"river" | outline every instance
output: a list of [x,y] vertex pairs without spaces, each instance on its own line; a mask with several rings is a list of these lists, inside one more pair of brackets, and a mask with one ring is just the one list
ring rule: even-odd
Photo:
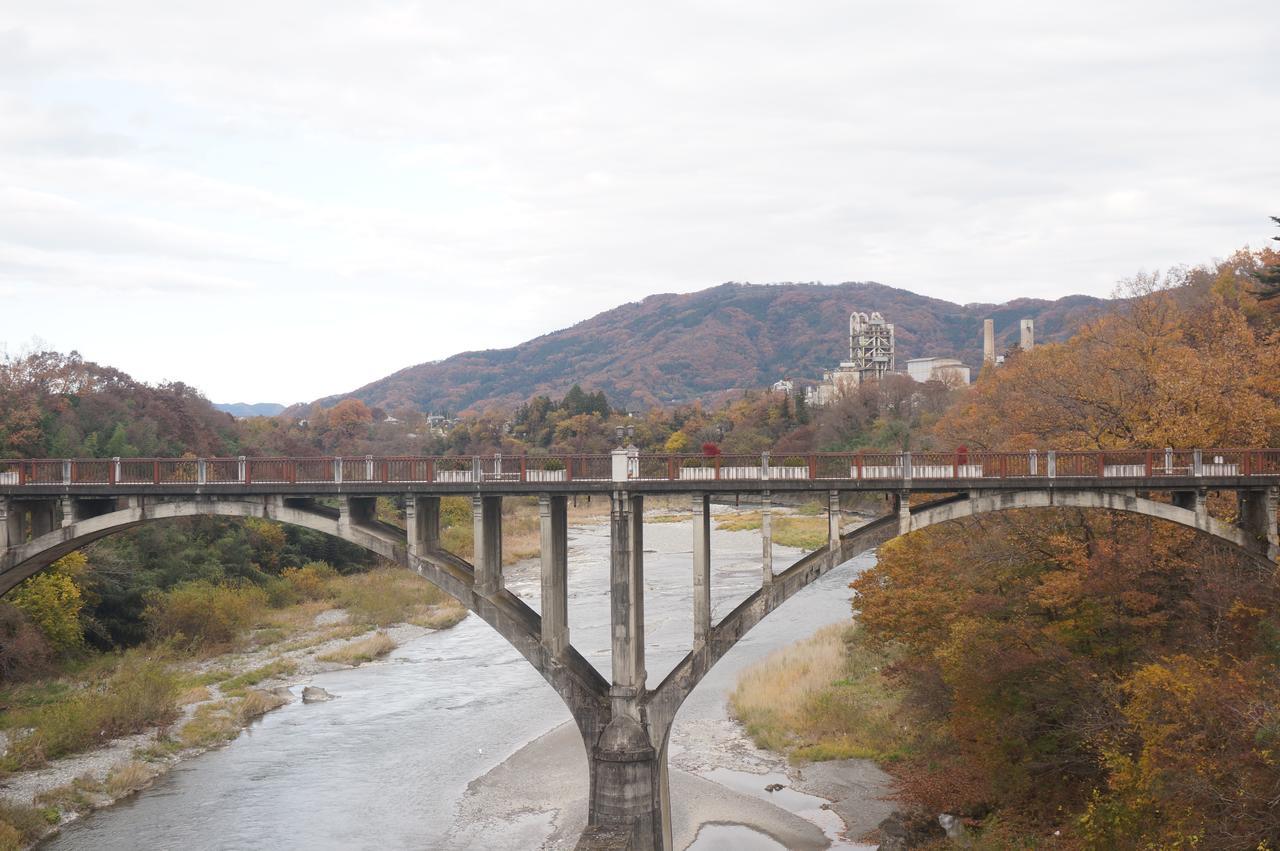
[[[548,796],[572,797],[539,811],[524,806],[495,824],[473,805],[477,778],[488,776],[532,742],[564,725],[571,716],[555,693],[520,655],[473,615],[452,629],[429,634],[400,647],[385,661],[308,678],[339,697],[331,702],[306,705],[296,701],[266,716],[225,747],[181,764],[137,797],[72,824],[46,845],[59,850],[318,848],[366,849],[451,848],[523,849],[539,845],[585,808],[585,756],[576,742],[530,758],[535,765],[555,765],[572,788]],[[673,761],[726,791],[743,781],[742,771],[716,776],[718,757],[712,750],[742,743],[726,712],[726,700],[740,670],[766,654],[849,616],[850,577],[873,562],[867,555],[827,575],[763,621],[720,662],[692,694],[676,717],[671,748]],[[691,527],[688,523],[645,523],[647,682],[657,684],[692,645]],[[569,622],[573,644],[607,677],[609,660],[608,524],[570,528]],[[713,614],[719,618],[759,586],[760,533],[715,531],[712,538]],[[695,819],[696,848],[783,848],[751,827],[712,816],[704,825],[684,794],[678,805]],[[539,587],[536,561],[508,568],[507,587],[537,608]],[[803,553],[776,546],[774,564],[787,565]],[[540,786],[537,768],[515,785]],[[822,811],[805,815],[818,823],[832,814]]]

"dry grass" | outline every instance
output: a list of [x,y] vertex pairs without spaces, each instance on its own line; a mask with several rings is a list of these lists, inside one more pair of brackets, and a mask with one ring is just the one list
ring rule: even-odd
[[106,792],[113,798],[119,798],[139,791],[151,785],[157,773],[153,768],[144,763],[136,761],[132,761],[116,766],[109,774],[103,784]]
[[299,663],[290,659],[277,659],[267,664],[226,680],[219,686],[224,696],[241,696],[247,688],[254,686],[266,680],[290,675],[296,671]]
[[[814,550],[826,545],[829,532],[827,517],[821,516],[813,516],[775,515],[771,524],[774,543],[782,546],[793,547],[805,550]],[[717,519],[716,524],[717,529],[727,531],[746,531],[760,529],[762,525],[762,516],[759,511],[737,513]]]
[[308,649],[339,639],[344,639],[354,637],[367,631],[366,626],[353,624],[340,624],[324,631],[322,633],[292,642],[281,647],[282,652],[291,652]]
[[452,628],[468,615],[468,610],[462,605],[454,600],[439,606],[432,607],[426,612],[411,618],[409,622],[415,625],[436,630]]
[[364,573],[343,577],[334,582],[338,604],[349,612],[352,623],[375,627],[385,627],[408,622],[413,618],[426,614],[431,608],[452,601],[451,597],[415,574],[401,568],[381,568]]
[[233,739],[238,735],[240,728],[237,702],[231,699],[204,704],[198,707],[192,719],[182,727],[178,734],[179,739],[185,747],[193,748],[208,747]]
[[180,706],[185,706],[210,699],[212,695],[209,688],[203,685],[198,685],[187,689],[179,694],[176,703]]
[[83,774],[68,784],[39,793],[35,798],[35,803],[55,810],[78,813],[86,813],[103,803],[105,795],[103,785],[88,774]]
[[745,671],[729,701],[733,712],[758,746],[782,752],[797,760],[868,758],[886,761],[902,756],[906,732],[897,720],[899,700],[880,677],[879,670],[886,660],[864,648],[857,638],[856,627],[835,625],[822,629],[812,637],[773,654]]
[[316,657],[321,661],[340,663],[354,666],[383,657],[395,649],[396,644],[386,633],[379,631],[365,639],[348,644],[329,653]]
[[256,689],[252,689],[247,691],[237,708],[241,724],[246,724],[289,702],[288,698],[271,692]]

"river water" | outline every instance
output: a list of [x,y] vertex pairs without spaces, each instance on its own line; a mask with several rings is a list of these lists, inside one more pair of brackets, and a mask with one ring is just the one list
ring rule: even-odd
[[[339,698],[322,704],[292,703],[266,716],[225,747],[181,764],[137,797],[68,826],[47,848],[69,850],[317,848],[366,849],[451,848],[467,827],[461,804],[470,784],[530,742],[571,719],[561,700],[520,655],[473,615],[455,627],[404,644],[384,662],[310,677],[306,684],[322,686]],[[803,591],[762,622],[714,667],[681,709],[673,727],[672,756],[699,743],[681,736],[681,730],[727,719],[725,702],[741,670],[762,656],[849,616],[850,577],[873,562],[869,556],[854,560]],[[689,522],[645,524],[647,683],[656,685],[692,645],[692,526]],[[609,672],[609,540],[607,524],[570,528],[569,622],[573,644],[607,677]],[[712,537],[713,615],[720,618],[760,585],[760,533],[715,531]],[[487,829],[482,848],[529,848],[531,835],[548,836],[551,818],[530,812],[510,834]],[[781,847],[740,825],[707,825],[694,847]],[[536,562],[510,567],[506,586],[537,608],[539,587]],[[786,566],[803,553],[775,546],[775,565]],[[585,777],[585,756],[574,754]]]

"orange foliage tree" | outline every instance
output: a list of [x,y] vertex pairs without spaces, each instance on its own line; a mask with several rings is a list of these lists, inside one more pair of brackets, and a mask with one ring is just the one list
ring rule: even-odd
[[[915,733],[914,756],[894,767],[904,795],[932,809],[1025,826],[1031,835],[1059,829],[1066,840],[1094,848],[1163,847],[1262,848],[1280,844],[1280,594],[1275,571],[1190,530],[1146,518],[1095,511],[1032,510],[997,514],[923,530],[881,547],[878,564],[854,582],[864,635],[875,645],[893,648],[896,661],[886,672],[903,690]],[[934,433],[940,443],[993,449],[1275,446],[1280,438],[1280,345],[1273,313],[1260,307],[1249,282],[1261,256],[1243,251],[1219,265],[1133,281],[1117,309],[1091,323],[1068,342],[1018,353],[1001,367],[985,370],[977,385],[943,416]]]

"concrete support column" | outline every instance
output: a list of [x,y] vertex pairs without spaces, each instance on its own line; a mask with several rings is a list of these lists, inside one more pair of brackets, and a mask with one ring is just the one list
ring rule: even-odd
[[611,512],[611,601],[612,695],[614,715],[639,712],[636,700],[643,691],[646,678],[644,645],[642,540],[638,539],[641,527],[642,498],[623,492],[615,492],[612,497]]
[[498,496],[486,496],[474,495],[473,500],[475,591],[482,596],[493,596],[503,588],[501,514],[502,498]]
[[773,567],[771,494],[766,490],[761,496],[761,512],[763,579],[763,584],[767,586],[771,584],[774,578]]
[[570,635],[567,623],[567,503],[565,495],[539,495],[539,508],[541,527],[541,641],[550,653],[557,656],[569,645]]
[[709,494],[695,494],[692,498],[693,526],[693,599],[694,647],[705,643],[711,630],[710,568],[711,560],[711,515]]
[[905,491],[897,495],[896,501],[897,513],[899,520],[899,535],[909,533],[911,527],[910,504],[910,493]]
[[61,525],[64,528],[73,525],[77,520],[75,508],[75,501],[73,497],[69,496],[63,496],[60,501]]
[[433,496],[419,496],[410,494],[405,497],[407,542],[410,554],[419,555],[439,547],[440,525],[440,498]]
[[38,538],[52,531],[58,527],[57,518],[58,499],[44,499],[32,504],[29,510],[31,519],[31,538]]
[[589,819],[592,826],[611,828],[629,835],[630,848],[646,851],[668,847],[663,813],[666,773],[661,763],[663,756],[653,739],[641,711],[646,679],[644,651],[642,497],[615,490],[611,506],[611,595],[612,685],[610,690],[611,718],[592,751]]
[[1240,492],[1239,525],[1256,541],[1259,548],[1269,559],[1280,560],[1280,531],[1277,527],[1277,513],[1280,500],[1280,488],[1271,487]]
[[1194,501],[1194,510],[1196,517],[1196,527],[1201,530],[1209,531],[1209,515],[1207,507],[1207,489],[1199,489],[1195,492]]
[[376,513],[376,497],[360,497],[342,496],[338,498],[339,514],[339,530],[341,535],[349,535],[354,528],[360,526],[367,526],[371,524]]
[[21,542],[21,514],[16,504],[8,497],[0,495],[0,554]]
[[829,561],[832,568],[840,563],[840,525],[841,521],[840,496],[839,491],[833,490],[828,493],[828,513],[829,527],[828,531]]

